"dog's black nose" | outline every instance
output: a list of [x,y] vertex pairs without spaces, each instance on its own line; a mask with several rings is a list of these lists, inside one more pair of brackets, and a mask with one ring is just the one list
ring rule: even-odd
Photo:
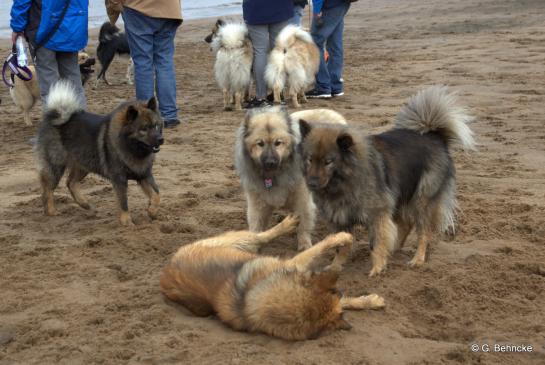
[[164,143],[164,139],[163,137],[159,137],[157,140],[158,144],[161,145]]
[[308,178],[307,179],[307,183],[308,187],[312,190],[316,190],[320,187],[319,180],[317,177],[310,177]]
[[277,161],[273,160],[267,160],[264,165],[266,169],[273,169],[277,167]]

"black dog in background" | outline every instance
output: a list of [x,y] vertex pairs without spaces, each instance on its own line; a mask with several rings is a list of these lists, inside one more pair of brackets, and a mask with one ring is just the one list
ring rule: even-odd
[[[130,51],[127,39],[126,34],[117,27],[106,21],[100,28],[99,37],[99,44],[96,51],[98,60],[101,65],[101,69],[97,76],[95,87],[98,86],[99,80],[103,79],[108,86],[109,84],[106,78],[106,73],[115,55],[130,57]],[[127,73],[127,80],[129,84],[132,84],[132,72],[133,66],[131,60],[128,66]]]

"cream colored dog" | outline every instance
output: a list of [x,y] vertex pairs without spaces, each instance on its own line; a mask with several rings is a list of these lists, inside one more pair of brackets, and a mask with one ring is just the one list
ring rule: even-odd
[[265,78],[269,87],[273,90],[274,98],[274,103],[280,103],[280,93],[287,88],[287,93],[292,103],[293,107],[298,108],[299,106],[298,95],[302,102],[306,102],[305,91],[309,87],[314,83],[315,76],[318,71],[320,60],[319,51],[310,34],[299,27],[292,25],[288,25],[278,35],[275,42],[275,47],[271,50],[265,74]]

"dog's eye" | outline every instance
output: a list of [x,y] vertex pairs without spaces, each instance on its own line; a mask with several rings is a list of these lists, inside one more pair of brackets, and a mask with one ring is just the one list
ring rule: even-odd
[[274,144],[276,147],[281,145],[282,143],[283,145],[283,141],[281,140],[276,140],[274,143]]
[[327,159],[325,160],[324,161],[324,165],[327,166],[332,164],[333,163],[333,159]]
[[260,147],[264,147],[265,143],[263,142],[265,141],[259,140],[256,142],[256,145]]

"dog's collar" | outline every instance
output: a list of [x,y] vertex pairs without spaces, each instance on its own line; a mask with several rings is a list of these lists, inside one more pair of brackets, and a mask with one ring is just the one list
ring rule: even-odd
[[31,71],[28,67],[24,66],[22,67],[18,65],[17,60],[16,53],[11,53],[4,62],[2,70],[2,77],[3,81],[7,86],[11,88],[15,85],[12,77],[5,77],[9,68],[11,75],[14,75],[18,77],[23,81],[27,81],[31,80],[33,76]]
[[268,178],[264,179],[264,184],[265,188],[270,189],[273,187],[273,179],[271,178]]

